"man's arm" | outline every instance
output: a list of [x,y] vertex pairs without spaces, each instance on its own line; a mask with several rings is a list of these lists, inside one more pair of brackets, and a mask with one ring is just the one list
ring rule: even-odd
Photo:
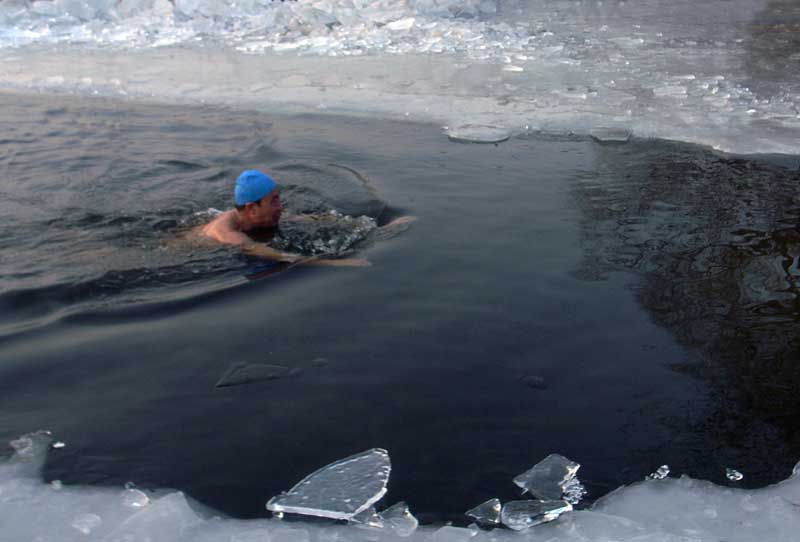
[[351,258],[341,259],[329,259],[312,256],[311,257],[279,251],[261,244],[254,242],[248,238],[246,242],[240,244],[242,250],[246,255],[258,257],[273,261],[313,266],[338,267],[364,267],[372,265],[367,260]]

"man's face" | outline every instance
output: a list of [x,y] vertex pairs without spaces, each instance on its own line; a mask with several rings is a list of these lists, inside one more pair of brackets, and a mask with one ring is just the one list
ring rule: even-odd
[[279,193],[279,189],[276,187],[257,202],[247,206],[250,219],[256,226],[265,228],[277,226],[282,212],[282,210]]

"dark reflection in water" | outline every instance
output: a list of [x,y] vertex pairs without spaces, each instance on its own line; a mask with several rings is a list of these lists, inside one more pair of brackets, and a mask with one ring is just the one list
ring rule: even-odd
[[754,18],[747,28],[749,35],[746,42],[745,68],[748,75],[750,88],[767,97],[787,91],[799,92],[800,77],[800,23],[800,4],[795,0],[772,0]]
[[800,217],[800,175],[795,164],[717,156],[687,146],[641,143],[620,147],[603,147],[597,158],[597,176],[590,174],[576,186],[575,197],[584,214],[583,233],[587,260],[579,273],[585,278],[601,280],[615,270],[634,271],[642,276],[636,295],[656,323],[670,330],[681,344],[697,354],[693,360],[674,364],[673,369],[711,381],[715,391],[715,412],[702,423],[724,443],[755,448],[769,445],[754,439],[752,415],[778,426],[795,450],[800,443]]

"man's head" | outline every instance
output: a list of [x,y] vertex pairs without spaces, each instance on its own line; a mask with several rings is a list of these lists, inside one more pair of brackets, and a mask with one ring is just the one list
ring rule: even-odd
[[281,216],[282,209],[279,197],[279,190],[274,180],[260,171],[254,170],[246,170],[237,178],[234,196],[236,209],[243,223],[249,228],[266,228],[276,226]]

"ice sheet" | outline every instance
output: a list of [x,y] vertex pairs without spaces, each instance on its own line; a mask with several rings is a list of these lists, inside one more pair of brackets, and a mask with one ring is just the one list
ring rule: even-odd
[[295,2],[204,0],[146,0],[119,2],[115,0],[0,2],[0,89],[28,92],[51,91],[174,103],[206,103],[266,110],[344,112],[440,122],[446,126],[489,125],[513,134],[536,130],[594,135],[600,142],[623,142],[626,135],[684,140],[734,152],[800,153],[800,63],[796,62],[797,38],[783,30],[800,24],[800,4],[762,0],[641,0],[634,2],[574,2],[569,0],[433,1],[299,0]]

